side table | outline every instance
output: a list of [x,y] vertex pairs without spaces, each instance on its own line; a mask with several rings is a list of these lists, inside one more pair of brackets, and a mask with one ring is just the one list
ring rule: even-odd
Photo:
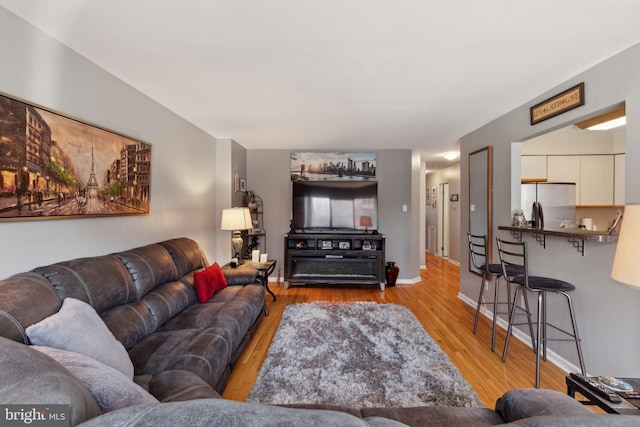
[[274,293],[269,289],[268,282],[269,275],[273,273],[277,262],[277,260],[269,260],[265,262],[258,262],[246,261],[242,264],[235,268],[249,268],[257,270],[261,273],[261,278],[264,282],[265,289],[272,297],[274,302],[276,301],[276,297]]
[[[221,267],[222,270],[231,269],[253,269],[258,270],[260,280],[262,281],[266,291],[271,295],[274,301],[276,301],[276,297],[274,293],[269,289],[268,282],[269,275],[272,274],[275,269],[276,264],[278,260],[269,260],[265,262],[258,262],[246,261],[242,264],[241,264],[233,268],[229,262]],[[268,314],[268,310],[265,304],[265,310],[267,316]]]
[[[621,396],[621,402],[616,404],[609,401],[601,397],[585,385],[575,380],[569,376],[566,377],[567,391],[568,395],[575,398],[575,392],[578,392],[588,400],[580,402],[586,405],[596,405],[608,413],[614,414],[635,415],[640,415],[640,408],[635,405]],[[632,385],[635,390],[640,390],[640,379],[621,378],[625,381]],[[639,404],[640,402],[635,402]]]

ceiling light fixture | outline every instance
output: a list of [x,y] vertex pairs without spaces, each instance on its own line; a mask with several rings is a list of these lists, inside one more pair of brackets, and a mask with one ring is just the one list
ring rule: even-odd
[[458,158],[459,156],[459,152],[447,152],[443,154],[441,156],[447,160],[454,160]]
[[[626,123],[626,108],[622,107],[607,112],[595,117],[576,123],[575,122],[575,126],[583,130],[604,130],[611,129],[618,126],[622,126]],[[600,125],[606,125],[610,122],[614,122],[620,119],[625,120],[625,122],[616,125],[612,125],[609,127],[601,128]]]
[[609,121],[588,127],[587,130],[609,130],[618,127],[626,125],[626,116],[624,116]]

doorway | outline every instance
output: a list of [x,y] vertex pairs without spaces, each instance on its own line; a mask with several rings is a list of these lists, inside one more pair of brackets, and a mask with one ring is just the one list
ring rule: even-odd
[[447,258],[449,257],[449,200],[449,182],[438,184],[438,195],[437,197],[440,201],[439,206],[437,210],[438,236],[437,252],[440,257]]

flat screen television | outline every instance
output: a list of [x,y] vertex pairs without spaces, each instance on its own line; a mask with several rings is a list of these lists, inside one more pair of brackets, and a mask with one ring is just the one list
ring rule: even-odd
[[377,210],[377,181],[293,181],[292,230],[300,232],[339,232],[374,231],[378,229]]

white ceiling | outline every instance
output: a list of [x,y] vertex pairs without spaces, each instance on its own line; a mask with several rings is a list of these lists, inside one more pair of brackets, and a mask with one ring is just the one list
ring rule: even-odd
[[365,150],[400,148],[420,150],[429,168],[447,164],[437,155],[456,149],[459,138],[603,60],[640,41],[640,0],[547,0],[527,1],[505,0],[33,0],[0,0],[0,4],[150,97],[216,137],[232,138],[248,149]]

